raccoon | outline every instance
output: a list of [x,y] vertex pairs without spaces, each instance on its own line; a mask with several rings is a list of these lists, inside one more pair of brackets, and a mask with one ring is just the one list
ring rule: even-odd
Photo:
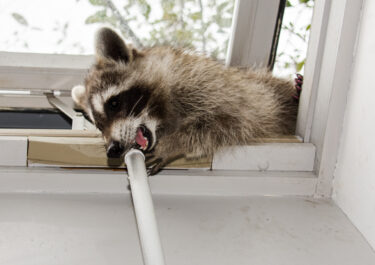
[[111,158],[122,157],[130,148],[138,148],[151,157],[149,163],[151,175],[155,174],[165,165],[176,158],[188,155],[195,156],[212,156],[220,147],[256,143],[262,138],[294,133],[298,103],[293,97],[295,94],[293,82],[272,76],[267,70],[245,70],[226,66],[209,58],[181,49],[170,47],[152,47],[139,50],[127,45],[116,32],[108,28],[102,28],[96,35],[96,61],[90,69],[84,81],[84,86],[75,86],[72,91],[72,97],[76,104],[82,108],[103,135],[106,144],[107,156]]

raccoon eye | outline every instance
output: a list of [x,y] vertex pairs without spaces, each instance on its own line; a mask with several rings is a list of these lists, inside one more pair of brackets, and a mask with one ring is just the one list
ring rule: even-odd
[[117,98],[112,98],[114,99],[110,99],[108,103],[108,105],[111,111],[115,111],[119,110],[121,103],[119,99]]

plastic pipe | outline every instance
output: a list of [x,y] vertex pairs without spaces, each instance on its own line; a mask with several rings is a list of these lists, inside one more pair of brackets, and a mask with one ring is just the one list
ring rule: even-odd
[[125,156],[125,162],[127,166],[133,202],[137,223],[141,247],[143,256],[144,265],[164,265],[165,263],[161,242],[155,215],[154,208],[145,165],[145,158],[142,152],[132,148]]

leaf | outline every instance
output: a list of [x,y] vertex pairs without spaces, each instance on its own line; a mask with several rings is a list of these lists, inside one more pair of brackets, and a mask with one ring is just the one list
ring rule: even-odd
[[166,21],[170,21],[170,22],[174,23],[178,21],[178,15],[176,13],[168,12],[164,12],[162,19],[162,20]]
[[92,5],[99,6],[106,6],[107,4],[105,0],[89,0],[89,1]]
[[218,13],[221,13],[226,7],[229,3],[230,2],[224,2],[220,4],[217,8]]
[[306,27],[306,31],[310,30],[311,26],[311,24],[310,24]]
[[151,7],[146,0],[138,0],[138,5],[140,6],[141,10],[142,13],[144,17],[148,20],[149,18],[149,16],[151,12]]
[[296,71],[299,72],[301,71],[305,63],[305,60],[302,61],[296,64]]
[[173,9],[175,5],[174,1],[166,0],[162,0],[164,1],[161,1],[162,8],[164,12],[171,12]]
[[86,18],[85,23],[86,24],[91,24],[100,22],[104,22],[108,21],[108,18],[106,14],[106,10],[101,10],[99,11],[98,11],[94,14]]
[[12,17],[20,24],[24,26],[28,26],[28,22],[27,21],[21,14],[17,13],[12,13]]
[[290,2],[289,0],[286,2],[286,7],[292,7],[293,6]]
[[189,17],[194,21],[200,20],[202,19],[202,15],[201,12],[196,12],[189,14]]

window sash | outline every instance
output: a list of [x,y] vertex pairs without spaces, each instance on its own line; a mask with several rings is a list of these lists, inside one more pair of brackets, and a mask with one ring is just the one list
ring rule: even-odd
[[69,90],[75,85],[82,83],[85,74],[93,61],[93,56],[79,55],[65,55],[45,54],[23,53],[0,52],[0,90],[10,90],[15,89],[37,91],[64,90]]
[[237,0],[236,2],[233,19],[231,36],[228,48],[227,55],[226,65],[230,66],[251,67],[267,67],[270,60],[271,53],[274,43],[274,35],[277,24],[280,2],[285,2],[282,0],[269,0],[265,1],[259,0]]

